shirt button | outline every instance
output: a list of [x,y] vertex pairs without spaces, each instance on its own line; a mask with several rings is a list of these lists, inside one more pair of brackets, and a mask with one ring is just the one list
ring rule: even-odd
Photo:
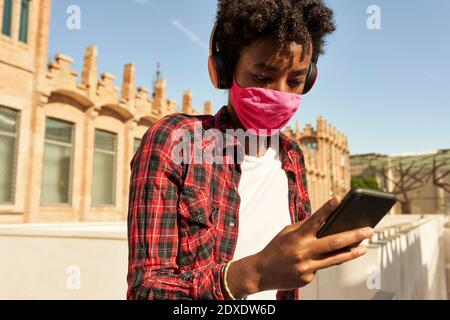
[[234,222],[233,220],[229,222],[229,226],[231,227],[235,227],[235,220]]
[[184,188],[184,193],[188,196],[193,198],[195,197],[195,193],[192,189],[186,188],[185,190]]

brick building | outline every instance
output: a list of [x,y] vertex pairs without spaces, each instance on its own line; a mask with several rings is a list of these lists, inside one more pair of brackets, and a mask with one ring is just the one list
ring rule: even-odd
[[294,137],[300,144],[305,157],[307,172],[308,189],[311,197],[311,205],[313,212],[318,209],[330,198],[332,194],[336,194],[342,197],[349,191],[351,182],[348,138],[331,124],[324,120],[322,116],[318,116],[316,122],[316,130],[308,123],[302,131],[300,123],[297,119],[295,131],[288,126],[284,132],[289,136]]
[[[184,91],[181,110],[177,110],[176,101],[166,98],[166,85],[164,79],[158,78],[150,95],[150,90],[143,87],[136,87],[133,63],[125,65],[120,89],[115,84],[115,76],[106,72],[99,74],[97,67],[97,49],[94,45],[87,48],[84,55],[83,68],[80,73],[72,69],[73,58],[60,54],[55,55],[54,61],[47,62],[50,26],[51,0],[0,0],[0,223],[126,220],[129,177],[129,164],[140,139],[149,126],[166,114],[179,111],[191,114],[199,114],[198,110],[192,108],[192,95],[190,91]],[[350,186],[348,147],[347,138],[319,117],[316,132],[309,124],[304,131],[287,128],[286,132],[295,136],[303,146],[307,159],[308,175],[313,211],[333,193],[344,194]],[[213,113],[211,102],[204,102],[204,113]]]

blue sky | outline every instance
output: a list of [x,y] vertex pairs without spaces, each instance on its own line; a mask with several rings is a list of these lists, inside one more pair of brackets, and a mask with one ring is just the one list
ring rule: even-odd
[[[446,0],[327,0],[328,5],[334,9],[337,28],[336,33],[329,37],[325,55],[319,59],[319,79],[314,89],[305,98],[291,125],[299,118],[303,127],[307,122],[315,125],[316,117],[321,115],[349,137],[350,150],[351,154],[375,152],[386,153],[419,152],[450,147],[450,1]],[[56,0],[53,4],[49,52],[52,56],[57,53],[64,53],[75,58],[74,69],[81,72],[84,50],[88,45],[97,44],[99,52],[99,72],[110,72],[116,75],[117,84],[120,85],[124,63],[135,63],[137,84],[151,89],[157,62],[161,62],[161,71],[167,82],[168,96],[181,104],[183,90],[192,89],[194,107],[203,111],[203,101],[212,100],[216,111],[227,102],[227,92],[212,89],[207,72],[207,46],[216,11],[217,1],[211,0]],[[81,9],[81,29],[71,30],[66,27],[67,7],[75,4]],[[378,5],[381,10],[381,30],[368,30],[366,23],[369,15],[366,11],[369,5]]]

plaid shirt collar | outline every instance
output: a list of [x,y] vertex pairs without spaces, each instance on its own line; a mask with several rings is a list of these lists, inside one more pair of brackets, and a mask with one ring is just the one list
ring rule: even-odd
[[[298,144],[295,148],[296,143],[294,140],[288,137],[282,132],[280,130],[279,139],[280,149],[280,153],[282,164],[283,171],[295,173],[295,168],[294,164],[298,161],[300,156],[299,151]],[[213,128],[224,132],[228,129],[236,129],[232,122],[231,116],[228,111],[226,104],[213,116],[214,122]],[[240,142],[236,137],[226,138],[227,135],[224,135],[224,149],[228,149],[237,147],[238,148],[237,152],[239,159],[245,154],[244,149]],[[239,160],[238,163],[242,163]],[[295,177],[295,174],[292,176]]]

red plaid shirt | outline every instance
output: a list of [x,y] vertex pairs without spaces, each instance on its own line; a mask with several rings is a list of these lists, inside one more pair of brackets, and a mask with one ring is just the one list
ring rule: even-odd
[[[222,286],[224,265],[233,258],[239,229],[238,218],[240,199],[238,192],[238,185],[241,173],[239,160],[229,164],[205,163],[180,163],[173,161],[172,152],[176,142],[171,133],[180,128],[194,132],[194,124],[201,125],[202,130],[214,129],[226,136],[225,130],[233,127],[225,105],[215,116],[207,115],[193,116],[179,113],[168,115],[161,119],[145,133],[141,143],[131,162],[131,173],[129,197],[128,226],[129,261],[127,299],[208,299],[221,300],[225,299]],[[306,182],[306,172],[303,154],[297,142],[281,133],[279,144],[282,166],[288,177],[288,192],[290,217],[292,223],[308,218],[311,214]],[[299,299],[299,289],[285,291],[277,291],[277,299]],[[243,150],[237,138],[224,143],[224,148],[237,148],[236,155],[243,155]]]

